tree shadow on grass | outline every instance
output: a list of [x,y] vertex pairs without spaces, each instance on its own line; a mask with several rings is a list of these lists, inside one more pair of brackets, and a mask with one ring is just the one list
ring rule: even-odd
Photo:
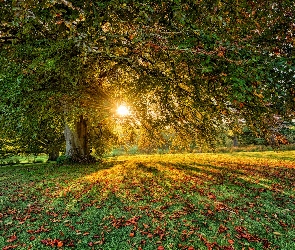
[[239,186],[244,188],[250,192],[251,190],[263,192],[265,190],[275,191],[284,194],[288,190],[290,185],[295,182],[295,168],[278,167],[272,168],[274,167],[267,168],[267,167],[251,164],[243,164],[243,166],[239,167],[235,164],[226,164],[230,166],[221,166],[209,164],[202,164],[198,163],[190,164],[175,163],[157,162],[165,167],[171,167],[181,171],[185,171],[188,175],[196,173],[201,176],[208,176],[207,181],[213,184],[222,184]]
[[247,153],[243,152],[242,157],[246,157],[260,159],[270,159],[282,160],[291,161],[295,161],[295,154],[294,156],[290,154],[290,155],[287,156],[278,154],[277,155],[273,155],[274,151],[270,151],[271,153],[272,154],[268,154],[267,150],[265,153],[266,154],[261,154],[261,152],[255,153],[256,152]]
[[147,166],[147,165],[140,162],[138,163],[136,163],[136,167],[141,170],[145,172],[151,173],[155,175],[157,175],[162,171],[160,171],[156,168],[151,166]]
[[[11,183],[17,183],[19,187],[24,188],[29,193],[39,193],[49,197],[50,198],[57,197],[62,193],[68,192],[68,190],[75,189],[75,184],[77,184],[76,190],[86,188],[91,185],[90,181],[83,178],[86,176],[101,172],[112,168],[118,164],[116,161],[107,161],[99,163],[86,165],[80,165],[76,164],[72,165],[65,165],[61,166],[56,164],[34,164],[34,163],[23,165],[16,165],[4,168],[0,173],[0,177],[7,175],[13,176],[13,180],[6,178],[2,178],[3,184],[11,185]],[[123,164],[121,160],[119,164]]]

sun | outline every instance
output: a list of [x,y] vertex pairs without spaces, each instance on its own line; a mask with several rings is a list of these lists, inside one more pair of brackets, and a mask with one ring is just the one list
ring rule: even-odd
[[124,105],[120,105],[117,109],[117,113],[121,116],[126,116],[130,115],[130,111],[128,107]]

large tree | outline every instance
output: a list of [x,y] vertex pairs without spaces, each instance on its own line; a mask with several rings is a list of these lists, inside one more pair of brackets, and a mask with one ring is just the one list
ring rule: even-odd
[[[77,0],[43,1],[4,1],[0,9],[2,18],[1,25],[1,92],[11,116],[19,117],[20,112],[25,115],[24,109],[31,101],[44,108],[37,113],[41,115],[50,112],[55,119],[64,121],[67,154],[71,156],[75,154],[87,158],[89,154],[89,129],[106,124],[105,119],[111,118],[116,102],[123,101],[132,106],[135,126],[141,126],[149,130],[171,126],[180,134],[192,134],[197,138],[213,144],[217,134],[225,122],[237,130],[241,122],[256,131],[260,132],[267,137],[272,133],[272,123],[278,116],[285,120],[294,118],[294,5],[293,1],[225,1],[137,1],[132,0],[98,2]],[[13,85],[18,92],[4,94],[8,85]],[[7,113],[1,112],[1,119],[6,120]]]

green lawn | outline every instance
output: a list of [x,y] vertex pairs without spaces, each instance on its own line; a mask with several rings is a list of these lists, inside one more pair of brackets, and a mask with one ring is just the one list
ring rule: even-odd
[[76,165],[70,166],[60,166],[53,164],[31,164],[0,167],[0,249],[49,249],[58,247],[65,249],[194,249],[295,249],[295,151],[283,152],[216,154],[187,154],[140,156],[127,156],[108,159],[101,163],[85,166]]

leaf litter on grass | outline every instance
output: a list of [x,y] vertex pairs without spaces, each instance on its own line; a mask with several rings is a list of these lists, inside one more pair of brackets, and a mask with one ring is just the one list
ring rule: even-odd
[[1,228],[0,245],[3,249],[23,248],[28,249],[39,249],[51,247],[87,249],[91,248],[104,249],[249,249],[292,249],[295,245],[295,224],[293,214],[295,210],[294,193],[295,174],[293,161],[277,159],[274,152],[274,158],[252,157],[243,155],[217,154],[186,154],[120,157],[108,160],[102,163],[85,166],[65,166],[41,165],[35,166],[29,171],[22,167],[13,167],[5,168],[5,175],[14,177],[1,180],[0,224]]

